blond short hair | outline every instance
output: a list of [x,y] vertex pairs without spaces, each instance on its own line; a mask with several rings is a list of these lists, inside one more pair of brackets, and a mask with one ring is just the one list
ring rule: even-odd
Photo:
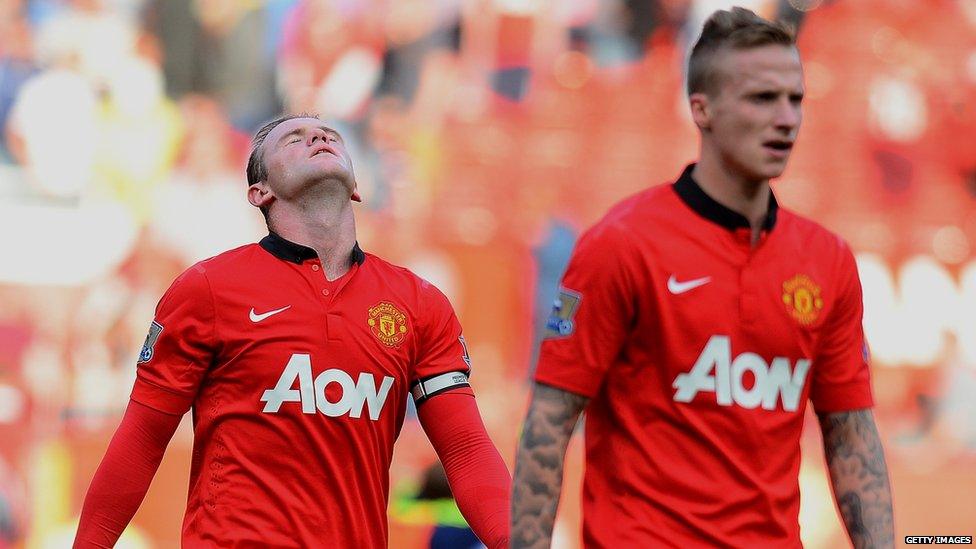
[[717,90],[720,70],[713,62],[718,52],[726,49],[737,50],[748,49],[770,45],[780,45],[788,47],[796,47],[796,38],[794,29],[784,23],[769,21],[744,8],[735,7],[730,10],[720,10],[713,13],[705,22],[701,35],[692,49],[688,67],[687,91],[688,95],[696,93],[714,94]]

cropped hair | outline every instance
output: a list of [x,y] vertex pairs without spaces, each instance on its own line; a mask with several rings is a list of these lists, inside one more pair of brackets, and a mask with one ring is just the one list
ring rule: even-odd
[[266,180],[268,176],[267,167],[263,160],[263,144],[269,133],[278,125],[289,120],[299,118],[318,118],[318,115],[306,113],[284,115],[268,122],[258,130],[252,139],[250,152],[246,169],[246,174],[248,186],[251,186],[261,181]]
[[[263,146],[267,137],[276,126],[288,120],[299,118],[318,118],[318,115],[305,113],[283,115],[268,122],[258,130],[252,139],[250,151],[246,168],[246,173],[247,183],[249,187],[259,182],[267,180],[269,173],[263,159]],[[269,222],[267,207],[260,207],[261,212],[267,222]]]
[[741,50],[771,45],[780,45],[788,47],[796,47],[796,37],[794,29],[784,23],[769,21],[744,8],[735,7],[730,10],[720,10],[713,13],[705,22],[701,35],[693,47],[688,66],[687,91],[688,95],[701,92],[709,94],[716,92],[720,69],[713,63],[717,53],[724,49]]

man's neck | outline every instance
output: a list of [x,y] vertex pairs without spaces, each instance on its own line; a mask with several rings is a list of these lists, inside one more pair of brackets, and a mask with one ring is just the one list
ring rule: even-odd
[[705,193],[720,204],[744,216],[748,221],[752,230],[752,242],[756,243],[768,213],[771,191],[768,180],[752,180],[744,178],[725,168],[717,158],[712,158],[703,151],[700,159],[692,172],[692,176]]
[[321,204],[314,210],[292,207],[287,211],[281,211],[274,217],[272,230],[287,240],[309,247],[315,250],[322,264],[322,268],[327,279],[334,280],[348,272],[351,267],[351,253],[356,241],[355,220],[350,202]]

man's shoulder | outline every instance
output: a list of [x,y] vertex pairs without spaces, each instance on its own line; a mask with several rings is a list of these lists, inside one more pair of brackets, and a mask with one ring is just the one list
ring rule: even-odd
[[249,243],[223,252],[214,256],[204,259],[190,266],[186,272],[194,271],[211,274],[221,274],[229,269],[236,269],[243,263],[247,263],[253,267],[254,258],[265,253],[258,243]]
[[391,277],[399,281],[411,281],[420,277],[408,268],[394,263],[370,252],[364,252],[365,258],[364,264],[368,264],[371,268],[375,270],[385,277]]
[[849,245],[841,236],[812,219],[785,208],[779,208],[777,223],[782,226],[789,236],[806,250],[816,253],[845,253],[849,251]]
[[641,190],[615,203],[599,223],[630,223],[637,222],[649,215],[661,214],[668,211],[676,205],[676,196],[670,183],[662,183]]
[[623,244],[632,240],[636,234],[660,230],[664,220],[673,215],[680,203],[670,184],[664,183],[644,189],[619,201],[610,208],[605,215],[585,231],[584,238],[595,240],[608,244]]
[[398,291],[414,294],[420,301],[432,297],[444,296],[440,289],[434,284],[407,267],[395,264],[372,253],[366,252],[366,262],[370,267],[386,285],[394,286]]
[[408,288],[420,288],[425,285],[429,285],[429,282],[409,268],[401,265],[396,264],[369,252],[365,252],[366,258],[366,262],[386,283]]
[[817,221],[786,208],[781,207],[777,213],[777,223],[781,223],[787,231],[800,237],[813,239],[826,246],[835,247],[843,245],[844,240],[838,234],[822,225]]
[[243,276],[241,269],[245,268],[249,271],[253,271],[255,255],[263,252],[258,244],[251,243],[226,251],[214,256],[198,261],[187,268],[173,281],[173,287],[184,286],[191,286],[203,284],[210,285],[214,279],[225,275],[235,277]]

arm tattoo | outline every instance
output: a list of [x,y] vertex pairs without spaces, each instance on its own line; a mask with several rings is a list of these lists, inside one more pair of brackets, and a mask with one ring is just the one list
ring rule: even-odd
[[536,384],[517,453],[513,483],[511,548],[548,548],[551,543],[551,537],[562,484],[565,452],[580,414],[587,402],[587,398],[545,385]]
[[871,410],[854,411],[825,414],[819,418],[822,431],[827,464],[835,497],[849,535],[855,548],[894,547],[892,504],[888,474],[881,443]]

